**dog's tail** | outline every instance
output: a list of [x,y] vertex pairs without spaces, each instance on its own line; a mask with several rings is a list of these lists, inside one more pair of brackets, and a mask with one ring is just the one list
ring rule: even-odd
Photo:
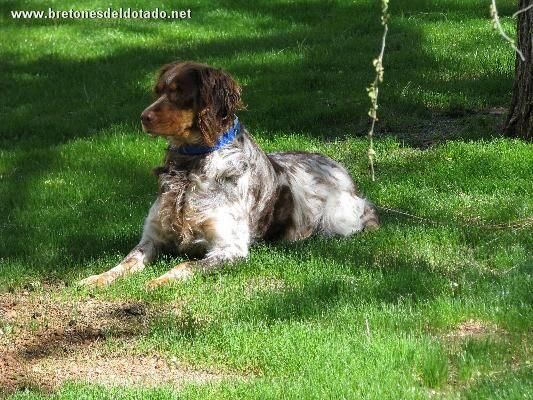
[[376,230],[380,227],[379,218],[375,206],[369,201],[365,199],[365,204],[362,217],[361,217],[363,224],[363,230]]

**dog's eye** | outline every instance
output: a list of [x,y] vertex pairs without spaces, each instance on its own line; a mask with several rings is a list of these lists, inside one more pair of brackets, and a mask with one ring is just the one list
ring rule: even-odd
[[174,102],[179,101],[184,97],[184,93],[183,89],[179,86],[176,87],[176,88],[168,92],[168,96],[170,100]]
[[156,85],[154,88],[154,93],[159,96],[161,96],[163,94],[164,90],[164,86],[162,85]]

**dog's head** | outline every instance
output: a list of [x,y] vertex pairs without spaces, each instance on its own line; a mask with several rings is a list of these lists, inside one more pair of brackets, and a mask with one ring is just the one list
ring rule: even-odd
[[141,119],[143,130],[149,133],[166,137],[173,143],[177,145],[196,144],[214,145],[219,137],[230,127],[233,122],[235,110],[241,105],[241,88],[226,72],[206,65],[192,62],[177,62],[163,66],[159,73],[154,89],[156,100],[142,112]]

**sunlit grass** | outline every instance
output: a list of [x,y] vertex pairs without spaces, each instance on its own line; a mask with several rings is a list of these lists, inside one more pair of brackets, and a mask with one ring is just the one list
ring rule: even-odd
[[[232,371],[246,376],[246,380],[172,389],[105,388],[87,384],[66,384],[55,394],[55,398],[391,398],[514,398],[530,391],[532,229],[526,224],[505,228],[507,223],[532,217],[532,145],[498,137],[502,117],[486,113],[487,109],[509,105],[514,57],[506,44],[489,29],[488,8],[475,1],[394,1],[385,65],[385,80],[380,93],[380,118],[377,142],[377,182],[370,182],[366,157],[369,102],[365,90],[372,78],[371,61],[379,48],[379,6],[362,1],[259,2],[231,1],[179,3],[172,7],[193,9],[191,21],[14,21],[6,17],[9,9],[70,8],[89,9],[110,7],[109,1],[16,1],[1,3],[0,65],[0,291],[17,291],[29,282],[65,282],[68,286],[53,294],[59,298],[138,299],[156,305],[180,305],[181,314],[166,313],[148,322],[149,330],[136,338],[135,351],[156,352],[194,366]],[[379,206],[397,208],[430,220],[425,222],[381,210],[382,229],[344,239],[315,237],[299,243],[258,244],[248,258],[212,276],[196,277],[186,284],[146,293],[144,283],[182,260],[167,256],[142,272],[94,294],[71,285],[80,278],[110,268],[137,243],[146,212],[158,192],[151,169],[162,161],[165,142],[148,138],[138,127],[139,112],[151,101],[150,89],[155,71],[163,64],[176,59],[193,59],[226,68],[243,84],[247,110],[238,114],[259,144],[267,151],[302,150],[323,152],[346,165],[363,193]],[[493,333],[462,337],[453,333],[467,319],[498,328]],[[513,32],[512,3],[502,1],[499,7],[505,28]],[[113,6],[155,8],[159,2],[143,0]],[[13,398],[39,398],[45,396],[33,391],[17,393]]]

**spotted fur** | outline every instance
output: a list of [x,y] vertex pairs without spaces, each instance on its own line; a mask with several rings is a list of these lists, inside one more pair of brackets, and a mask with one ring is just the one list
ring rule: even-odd
[[[170,148],[166,152],[164,165],[156,169],[159,193],[146,218],[140,243],[121,263],[111,270],[85,279],[82,284],[104,286],[120,276],[140,270],[162,251],[171,250],[180,252],[200,259],[178,265],[167,273],[148,283],[149,288],[172,281],[188,279],[196,272],[208,272],[225,263],[247,256],[251,244],[260,240],[300,240],[315,233],[346,236],[367,228],[376,228],[379,223],[375,210],[369,202],[358,195],[351,177],[341,165],[321,154],[301,152],[264,153],[252,139],[244,127],[231,143],[213,152],[199,155],[182,155]],[[229,120],[224,126],[232,125],[234,116],[220,110],[225,107],[232,95],[224,93],[224,107],[213,107],[215,118]],[[237,86],[226,75],[220,82],[210,82],[210,87],[227,86],[228,91]],[[216,99],[217,92],[206,96],[204,87],[199,91],[201,98]],[[221,74],[205,74],[210,80]],[[195,108],[194,113],[205,116],[201,110]],[[174,84],[174,79],[165,77],[167,83]],[[207,134],[199,129],[198,138]],[[192,128],[185,136],[196,134]],[[214,140],[212,134],[205,144]],[[188,122],[193,128],[195,122]]]

